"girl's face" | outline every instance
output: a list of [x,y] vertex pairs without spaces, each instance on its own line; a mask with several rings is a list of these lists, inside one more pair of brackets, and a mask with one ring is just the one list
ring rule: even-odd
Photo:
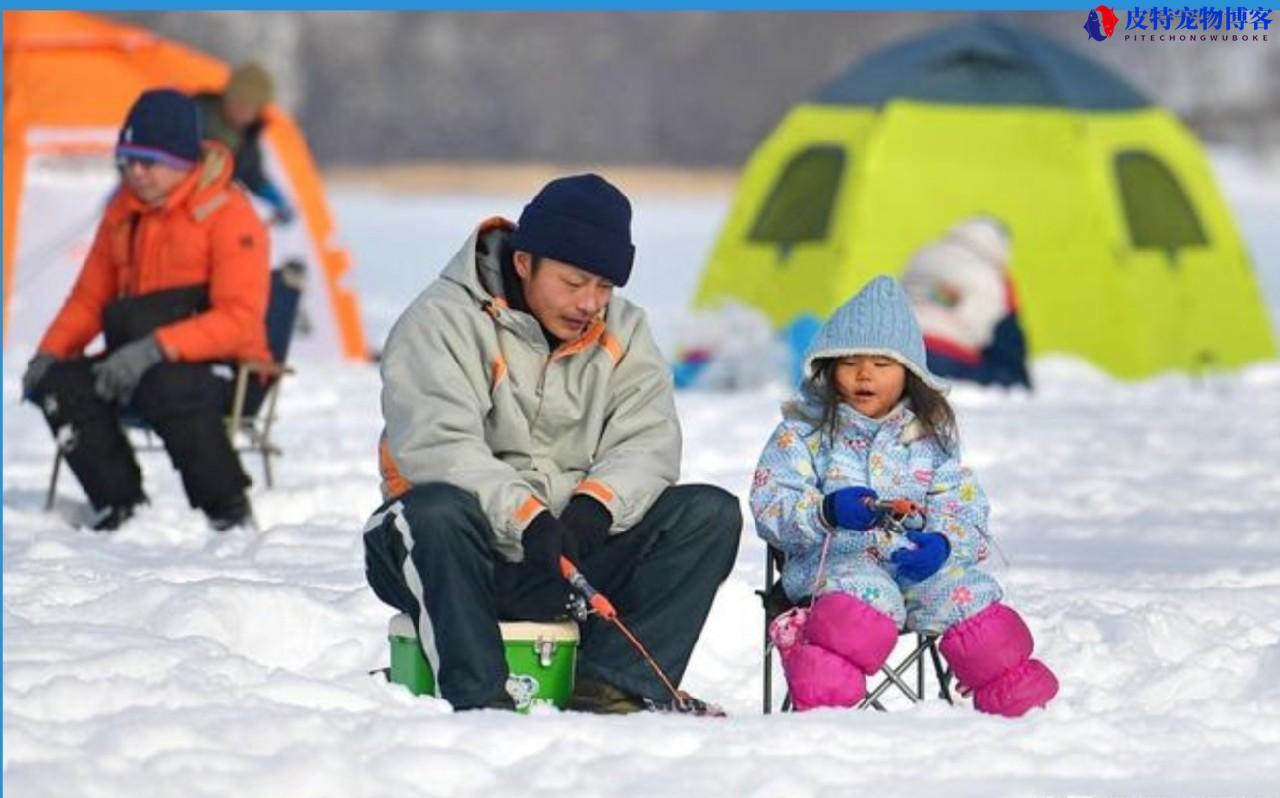
[[892,358],[873,355],[858,355],[839,358],[834,371],[834,379],[837,392],[843,401],[865,416],[875,419],[884,418],[902,398],[905,387],[905,368]]

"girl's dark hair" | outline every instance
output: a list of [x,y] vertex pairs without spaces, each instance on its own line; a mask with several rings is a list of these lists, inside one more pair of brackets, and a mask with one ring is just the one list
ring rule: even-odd
[[[917,419],[923,427],[926,434],[932,437],[948,452],[953,454],[958,443],[958,433],[954,412],[942,393],[930,387],[910,369],[905,369],[905,381],[904,392]],[[834,375],[840,358],[824,358],[814,362],[814,376],[811,381],[817,395],[822,400],[822,416],[819,427],[830,443],[834,441],[837,429],[839,405],[841,401]]]

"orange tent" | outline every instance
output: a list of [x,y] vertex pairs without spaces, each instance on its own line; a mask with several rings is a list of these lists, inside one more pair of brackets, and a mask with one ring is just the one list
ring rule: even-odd
[[[117,177],[112,157],[116,131],[131,104],[143,89],[165,86],[191,93],[221,88],[229,75],[227,64],[145,31],[75,11],[5,11],[3,17],[3,204],[3,346],[35,344],[70,289]],[[355,293],[343,285],[351,266],[348,253],[335,244],[336,233],[319,176],[300,130],[284,111],[272,105],[262,143],[267,171],[298,210],[299,223],[273,230],[272,262],[300,259],[307,265],[308,283],[303,306],[306,322],[294,340],[294,351],[304,355],[334,354],[363,359],[367,354]]]

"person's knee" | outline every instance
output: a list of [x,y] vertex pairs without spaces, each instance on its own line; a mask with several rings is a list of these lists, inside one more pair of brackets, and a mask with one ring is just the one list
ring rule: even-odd
[[850,568],[834,568],[827,576],[827,590],[837,590],[850,594],[892,619],[900,627],[907,619],[907,610],[905,598],[891,577],[879,566],[864,563]]
[[88,361],[77,359],[78,360],[59,361],[52,364],[33,390],[37,400],[47,396],[62,397],[93,393],[93,378]]
[[725,527],[736,527],[740,531],[742,523],[742,517],[740,503],[737,497],[720,487],[707,484],[687,484],[675,486],[669,489],[674,499],[680,504],[685,513],[695,515],[698,523],[704,525],[708,524]]
[[707,547],[723,555],[731,565],[736,556],[740,542],[743,519],[740,501],[735,495],[717,486],[700,484],[680,486],[681,496],[691,517],[690,531],[704,541]]
[[368,529],[363,536],[365,551],[365,570],[367,582],[382,601],[405,612],[415,612],[416,601],[406,583],[403,574],[403,564],[406,552],[396,530],[389,529],[384,525]]
[[407,525],[415,547],[445,550],[456,550],[460,548],[472,548],[486,536],[488,526],[478,502],[472,494],[452,484],[440,482],[415,485],[395,501],[400,505],[404,521]]

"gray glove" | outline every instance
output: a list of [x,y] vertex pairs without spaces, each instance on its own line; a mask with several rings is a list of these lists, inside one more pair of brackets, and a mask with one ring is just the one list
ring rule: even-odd
[[34,402],[36,389],[50,368],[58,359],[52,355],[45,353],[38,353],[31,358],[25,371],[22,376],[22,398]]
[[147,370],[164,360],[164,355],[153,335],[124,345],[91,369],[96,376],[94,388],[96,394],[106,401],[127,404],[141,379]]

